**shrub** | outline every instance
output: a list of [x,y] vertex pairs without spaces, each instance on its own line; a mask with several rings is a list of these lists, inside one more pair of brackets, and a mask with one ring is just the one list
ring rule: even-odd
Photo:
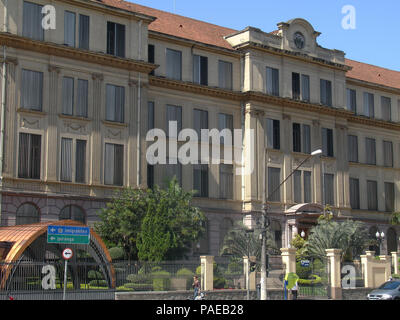
[[194,276],[194,272],[193,272],[190,270],[186,268],[182,268],[177,271],[176,275],[180,277],[185,277],[192,278]]
[[94,287],[108,287],[106,281],[107,280],[92,280],[89,282],[89,286]]
[[88,272],[88,278],[91,279],[101,279],[103,278],[103,274],[100,272],[95,270],[91,270],[89,271]]
[[316,275],[311,275],[311,278],[313,279],[299,279],[298,282],[299,285],[308,286],[313,285],[322,284],[322,278]]
[[129,274],[126,278],[129,282],[136,283],[150,283],[152,282],[152,278],[151,275],[141,274]]
[[123,285],[123,289],[124,288],[135,291],[152,291],[153,289],[153,284],[149,283],[126,283]]
[[200,276],[201,276],[201,266],[199,266],[196,268],[195,275]]
[[240,264],[237,262],[231,262],[230,264],[229,262],[228,269],[228,273],[233,274],[240,274],[242,273],[242,269]]
[[123,260],[125,256],[124,250],[120,247],[113,247],[108,250],[112,260]]
[[301,262],[300,261],[296,263],[296,273],[299,277],[301,279],[309,279],[309,278],[311,275],[312,270],[311,267],[305,267],[301,266]]
[[166,271],[157,271],[152,274],[153,278],[153,287],[154,291],[165,291],[169,289],[170,287],[170,273]]
[[226,281],[225,278],[221,277],[215,277],[213,281],[213,285],[215,289],[221,289],[225,288]]

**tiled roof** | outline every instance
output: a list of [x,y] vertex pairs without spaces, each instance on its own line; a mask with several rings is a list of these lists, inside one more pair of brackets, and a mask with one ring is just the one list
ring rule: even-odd
[[400,89],[400,72],[360,62],[348,59],[346,59],[346,64],[353,69],[347,72],[347,77],[376,84],[393,88]]
[[116,7],[122,9],[140,13],[158,18],[149,25],[149,30],[158,32],[181,38],[188,39],[202,43],[228,49],[232,49],[231,45],[222,37],[237,32],[237,30],[232,29],[219,26],[209,23],[186,17],[155,9],[125,1],[115,0],[101,0],[104,4]]
[[[121,0],[101,0],[104,4],[126,10],[141,13],[158,18],[149,25],[149,30],[155,31],[173,36],[191,40],[227,49],[233,49],[231,45],[222,37],[238,32],[237,30],[227,28],[167,12],[136,4]],[[400,89],[400,72],[348,59],[346,59],[346,64],[354,68],[347,73],[347,77],[376,84],[398,89]],[[270,32],[277,35],[278,30]]]

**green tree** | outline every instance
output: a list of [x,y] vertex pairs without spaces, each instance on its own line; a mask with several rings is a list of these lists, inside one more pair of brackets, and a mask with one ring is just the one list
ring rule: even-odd
[[389,222],[393,225],[400,225],[400,212],[393,212],[390,217],[389,220]]
[[141,226],[142,220],[147,211],[149,198],[151,198],[151,190],[146,190],[127,188],[115,194],[111,202],[107,203],[105,208],[102,209],[99,215],[101,220],[95,224],[95,230],[102,238],[108,247],[119,247],[123,248],[125,254],[125,258],[132,259],[137,259],[137,255],[138,251],[136,245],[138,234]]
[[292,247],[296,248],[296,254],[297,258],[301,258],[304,256],[305,252],[305,248],[306,240],[301,237],[301,235],[297,234],[296,234],[295,238],[292,239],[290,244],[291,244]]
[[[245,256],[247,256],[249,251],[250,256],[255,256],[258,262],[260,261],[261,255],[261,251],[260,230],[255,228],[254,232],[248,233],[246,232],[246,228],[243,224],[242,221],[238,221],[228,232],[225,237],[220,251],[221,255],[231,255],[232,257],[241,259]],[[266,245],[268,253],[275,253],[279,250],[276,246],[269,228],[267,228],[267,238]]]
[[204,231],[204,226],[205,217],[198,207],[191,206],[191,201],[193,196],[193,192],[185,192],[179,185],[175,177],[168,184],[167,189],[162,189],[157,186],[152,190],[150,198],[147,203],[147,211],[142,221],[141,226],[136,245],[137,245],[139,259],[156,262],[164,260],[170,260],[183,258],[190,249],[194,241],[198,240]]
[[334,221],[330,219],[320,219],[317,225],[311,229],[310,234],[305,244],[306,254],[322,259],[324,259],[326,255],[325,249],[342,249],[342,260],[346,254],[350,252],[353,257],[360,255],[369,244],[368,233],[365,224],[359,221],[354,221],[349,219],[342,222]]

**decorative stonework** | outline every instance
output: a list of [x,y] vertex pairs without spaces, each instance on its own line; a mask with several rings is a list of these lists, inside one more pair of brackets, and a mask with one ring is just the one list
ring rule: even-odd
[[40,129],[41,122],[40,119],[25,116],[21,116],[23,117],[20,117],[20,127],[26,129]]

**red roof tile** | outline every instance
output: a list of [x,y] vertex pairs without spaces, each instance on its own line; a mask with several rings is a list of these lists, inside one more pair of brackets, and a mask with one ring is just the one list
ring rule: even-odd
[[[223,37],[237,32],[237,30],[227,28],[201,21],[152,8],[121,0],[101,0],[104,4],[118,8],[151,16],[158,18],[149,25],[149,30],[155,31],[169,35],[203,43],[206,44],[228,49],[233,49],[227,41]],[[346,59],[346,64],[354,68],[347,73],[347,77],[389,87],[393,88],[400,89],[400,72],[348,59]],[[277,30],[274,30],[271,34],[277,34]]]
[[237,30],[226,28],[209,23],[186,17],[155,9],[125,1],[115,0],[101,0],[104,4],[130,11],[144,14],[158,18],[149,25],[149,30],[158,32],[181,38],[188,39],[210,45],[212,45],[228,49],[232,49],[231,45],[222,37],[237,32]]
[[348,59],[344,62],[353,69],[347,72],[347,77],[376,84],[393,88],[400,89],[400,72],[398,71],[387,69],[373,65],[368,64]]

